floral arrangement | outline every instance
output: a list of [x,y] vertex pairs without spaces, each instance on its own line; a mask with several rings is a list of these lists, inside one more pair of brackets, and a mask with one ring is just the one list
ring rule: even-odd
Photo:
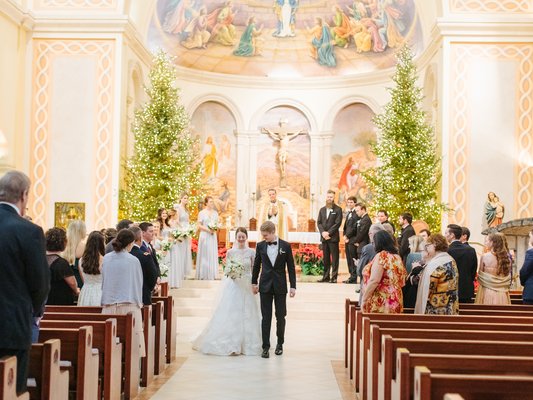
[[226,254],[228,250],[226,247],[222,247],[218,249],[218,260],[219,264],[224,264],[226,259]]
[[224,275],[232,279],[237,279],[242,278],[242,277],[244,273],[244,265],[241,263],[235,260],[231,259],[227,259],[225,263],[224,270]]
[[218,231],[220,229],[220,225],[215,221],[210,221],[207,226],[210,230],[214,231]]
[[317,276],[322,275],[324,270],[323,259],[323,252],[319,249],[317,245],[305,245],[297,250],[294,255],[295,262],[300,265],[303,275],[310,275]]
[[169,267],[166,263],[166,257],[168,250],[164,251],[162,250],[155,253],[159,264],[160,274],[161,277],[167,277],[168,275]]
[[198,249],[198,239],[197,239],[193,237],[191,240],[191,250],[193,261],[196,262],[196,260]]

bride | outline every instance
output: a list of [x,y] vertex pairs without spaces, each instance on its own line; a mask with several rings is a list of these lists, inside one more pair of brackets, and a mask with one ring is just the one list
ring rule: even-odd
[[252,292],[251,281],[251,270],[255,254],[254,250],[249,248],[247,242],[247,230],[241,227],[236,230],[234,247],[227,252],[226,260],[227,266],[231,261],[244,266],[244,272],[241,277],[235,279],[225,276],[222,281],[221,295],[210,320],[204,330],[193,343],[193,348],[205,354],[222,355],[260,355],[261,350],[260,315],[258,304]]

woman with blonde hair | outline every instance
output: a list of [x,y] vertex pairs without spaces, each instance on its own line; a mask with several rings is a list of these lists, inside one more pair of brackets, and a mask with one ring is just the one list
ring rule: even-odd
[[482,255],[479,265],[478,274],[479,286],[475,301],[478,304],[487,304],[491,305],[498,304],[511,304],[509,292],[511,281],[511,260],[507,246],[505,236],[501,233],[491,233],[486,238],[485,242],[488,252]]
[[405,265],[407,273],[411,272],[413,262],[422,261],[422,252],[424,249],[425,242],[422,236],[418,235],[414,235],[410,237],[409,236],[408,240],[410,252],[407,256]]
[[87,233],[85,222],[82,220],[74,220],[69,223],[66,233],[67,237],[67,246],[61,256],[66,259],[73,270],[79,288],[83,287],[83,279],[79,271],[79,261],[83,254],[85,248],[85,244]]

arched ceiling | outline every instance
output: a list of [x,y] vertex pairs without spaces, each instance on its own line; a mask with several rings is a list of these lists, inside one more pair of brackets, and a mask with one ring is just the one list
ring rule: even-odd
[[133,3],[130,15],[144,20],[136,25],[145,32],[146,44],[151,51],[161,48],[175,56],[177,65],[201,71],[244,76],[296,78],[302,77],[352,76],[393,67],[395,61],[394,54],[402,43],[408,42],[419,55],[422,51],[439,12],[440,1],[414,0],[339,0],[332,2],[325,0],[246,0],[233,2],[220,0],[151,0],[150,4],[140,11]]

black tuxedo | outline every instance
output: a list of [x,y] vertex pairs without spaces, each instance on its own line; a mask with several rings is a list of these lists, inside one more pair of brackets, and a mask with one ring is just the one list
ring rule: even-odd
[[134,245],[130,253],[138,259],[141,265],[143,276],[142,296],[144,305],[151,305],[151,295],[154,288],[156,284],[158,276],[158,271],[149,252],[141,250],[138,246]]
[[399,254],[403,262],[405,266],[406,264],[407,255],[410,253],[409,243],[408,238],[415,235],[415,233],[414,229],[410,223],[406,227],[401,229],[401,232],[399,236],[399,243],[400,241],[399,250]]
[[355,245],[354,245],[357,232],[357,223],[359,220],[354,208],[347,214],[343,228],[343,233],[348,239],[348,241],[345,245],[345,250],[348,267],[350,274],[349,280],[355,281],[357,278],[357,268],[354,259],[358,258],[357,253],[357,249]]
[[14,208],[7,204],[0,204],[0,231],[2,235],[0,242],[0,303],[0,356],[17,355],[17,391],[25,391],[26,384],[28,359],[32,336],[33,310],[37,311],[42,308],[46,300],[50,287],[50,274],[46,256],[44,235],[41,228],[21,217]]
[[477,259],[477,255],[474,248],[469,245],[461,243],[460,241],[456,240],[449,245],[448,253],[456,262],[459,274],[458,291],[459,302],[471,302],[474,295],[474,282],[477,271],[478,262]]
[[372,223],[370,217],[366,214],[357,221],[357,232],[353,242],[357,244],[357,254],[360,256],[363,247],[370,243],[369,236],[369,230]]
[[[331,269],[331,281],[336,283],[337,279],[339,262],[339,244],[340,238],[339,231],[342,221],[342,210],[338,205],[334,204],[328,217],[327,212],[327,207],[325,206],[320,209],[317,221],[317,226],[321,235],[322,248],[323,252],[324,271],[323,280],[328,281],[330,280],[329,274]],[[322,233],[326,231],[330,234],[330,239],[326,240],[322,237]]]
[[160,275],[160,269],[156,251],[150,243],[147,245],[145,241],[142,241],[140,248],[143,252],[149,252],[157,271],[157,277],[161,276]]
[[277,256],[273,266],[268,256],[267,250],[269,245],[264,241],[259,242],[256,247],[256,253],[252,273],[252,284],[257,285],[259,280],[259,285],[262,319],[262,333],[263,349],[270,349],[270,335],[272,316],[272,303],[274,300],[276,320],[276,331],[278,344],[284,344],[284,339],[286,308],[287,280],[287,272],[289,276],[290,288],[296,290],[296,278],[295,267],[291,248],[289,243],[278,238],[277,241]]

